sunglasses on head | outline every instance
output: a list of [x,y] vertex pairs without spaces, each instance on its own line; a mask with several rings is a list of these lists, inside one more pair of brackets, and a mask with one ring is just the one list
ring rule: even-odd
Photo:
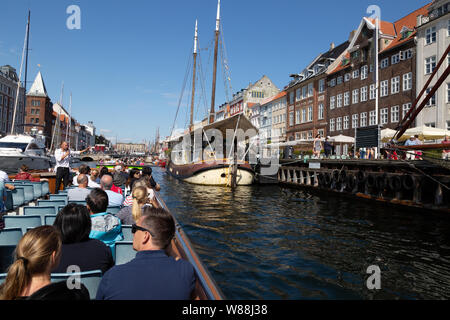
[[132,234],[136,233],[136,231],[138,231],[149,232],[152,237],[154,237],[154,236],[151,231],[142,227],[135,225],[137,224],[132,224],[132,226],[131,230]]

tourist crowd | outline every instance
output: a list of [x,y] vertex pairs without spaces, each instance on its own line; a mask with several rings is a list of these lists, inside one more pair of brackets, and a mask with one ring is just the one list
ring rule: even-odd
[[[170,246],[175,234],[175,223],[172,215],[161,207],[155,196],[155,191],[160,190],[160,185],[153,179],[151,167],[144,167],[142,171],[134,169],[127,173],[122,165],[117,165],[111,173],[107,168],[91,169],[83,164],[71,181],[74,187],[70,188],[67,193],[68,201],[85,201],[85,205],[70,203],[57,214],[53,226],[42,226],[28,230],[19,242],[14,253],[14,261],[9,267],[5,281],[0,287],[0,300],[89,300],[89,292],[83,284],[77,289],[69,289],[65,281],[51,283],[51,273],[66,273],[71,267],[76,266],[80,272],[96,270],[101,270],[103,274],[96,296],[96,300],[177,300],[194,298],[195,273],[192,265],[174,254]],[[114,265],[115,242],[123,240],[122,225],[130,225],[133,236],[133,248],[136,252],[136,257],[129,262],[121,265]],[[8,183],[8,176],[0,171],[0,191],[5,188],[14,189],[13,185]],[[116,214],[107,213],[107,207],[119,205],[123,208]],[[0,208],[1,213],[4,198],[2,193]]]

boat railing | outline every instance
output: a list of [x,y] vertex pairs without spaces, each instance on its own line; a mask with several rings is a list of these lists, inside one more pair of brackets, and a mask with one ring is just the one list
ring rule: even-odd
[[[196,285],[197,298],[204,300],[223,300],[224,296],[220,289],[194,250],[187,236],[182,229],[180,225],[172,214],[175,221],[176,229],[176,234],[175,247],[174,249],[179,253],[182,258],[190,262],[194,267],[197,277],[198,283]],[[156,198],[161,207],[170,212],[170,211],[158,192],[155,192]],[[182,247],[177,248],[178,244]]]

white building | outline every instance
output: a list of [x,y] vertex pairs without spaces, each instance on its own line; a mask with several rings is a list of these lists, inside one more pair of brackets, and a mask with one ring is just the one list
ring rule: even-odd
[[[450,0],[435,0],[428,9],[428,16],[418,16],[417,27],[418,25],[417,38],[417,96],[426,83],[450,43]],[[450,79],[447,78],[427,105],[418,115],[416,121],[417,126],[424,125],[443,129],[445,128],[450,129]],[[441,66],[429,86],[427,90],[430,90],[450,64],[450,55]],[[423,98],[427,95],[424,93]]]

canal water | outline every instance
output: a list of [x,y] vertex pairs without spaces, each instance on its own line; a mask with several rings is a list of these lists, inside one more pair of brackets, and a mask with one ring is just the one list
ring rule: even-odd
[[[165,174],[164,169],[154,168],[154,177],[161,185],[161,195],[189,237],[194,247],[227,299],[446,299],[450,298],[450,219],[445,215],[387,206],[361,200],[339,197],[329,194],[311,194],[305,191],[282,188],[278,186],[261,186],[239,187],[234,192],[227,188],[190,185]],[[366,283],[368,278],[367,267],[377,265],[381,271],[381,290],[368,290]]]

